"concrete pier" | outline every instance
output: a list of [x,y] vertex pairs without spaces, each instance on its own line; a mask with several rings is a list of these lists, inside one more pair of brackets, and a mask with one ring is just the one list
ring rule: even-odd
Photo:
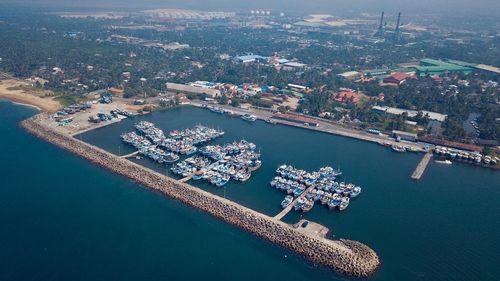
[[422,176],[425,171],[430,160],[432,156],[432,152],[429,152],[425,154],[420,162],[411,176],[411,178],[415,180],[419,180]]
[[193,175],[189,175],[191,176],[188,176],[179,180],[179,181],[184,183],[190,180],[191,178],[192,180]]
[[139,154],[139,151],[136,151],[132,153],[125,155],[119,157],[123,158],[129,158],[135,156]]
[[308,188],[298,197],[294,200],[284,209],[278,214],[274,217],[275,219],[280,220],[285,216],[291,211],[293,207],[296,203],[298,199],[303,197],[314,188],[314,185],[313,185]]

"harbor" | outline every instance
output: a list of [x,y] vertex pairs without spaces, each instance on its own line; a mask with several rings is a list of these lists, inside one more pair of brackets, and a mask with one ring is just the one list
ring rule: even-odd
[[[413,272],[417,271],[445,278],[478,277],[467,268],[488,267],[495,268],[494,264],[475,258],[486,253],[495,260],[496,251],[489,252],[496,237],[494,202],[498,200],[498,175],[494,170],[479,168],[456,161],[451,165],[440,165],[430,161],[424,176],[419,182],[410,181],[409,177],[421,159],[423,154],[405,153],[399,154],[369,143],[259,122],[252,123],[186,107],[125,120],[75,137],[119,155],[126,155],[136,150],[122,142],[120,134],[134,130],[134,125],[143,119],[152,122],[166,132],[194,127],[202,121],[205,126],[223,129],[227,133],[213,144],[219,145],[245,139],[258,145],[262,155],[263,165],[247,183],[230,182],[227,187],[219,188],[200,180],[187,182],[222,198],[226,198],[272,217],[282,211],[280,204],[286,194],[269,186],[269,181],[275,177],[276,168],[286,162],[311,172],[328,165],[341,170],[346,178],[338,178],[363,187],[362,193],[342,212],[319,206],[306,213],[291,211],[281,220],[301,232],[306,231],[310,235],[352,239],[361,241],[376,250],[384,266],[368,280],[417,280]],[[96,165],[90,165],[74,156],[26,134],[22,134],[24,138],[16,138],[16,145],[28,145],[24,148],[33,155],[32,164],[39,166],[32,172],[37,182],[34,186],[28,177],[21,177],[15,168],[23,162],[18,156],[5,155],[9,163],[5,168],[16,180],[12,182],[7,178],[6,187],[21,195],[10,200],[23,204],[19,211],[33,209],[38,216],[53,212],[46,208],[38,210],[32,206],[46,201],[58,213],[56,217],[50,215],[52,225],[42,224],[47,229],[67,224],[73,228],[72,209],[80,209],[78,214],[95,223],[77,231],[88,237],[104,224],[112,226],[105,231],[123,243],[132,244],[131,253],[150,256],[150,247],[137,242],[137,235],[123,230],[137,224],[147,228],[148,233],[158,233],[158,237],[147,238],[161,252],[174,253],[169,262],[181,268],[183,264],[195,261],[200,247],[208,249],[209,253],[200,255],[199,262],[206,260],[222,243],[239,250],[220,255],[214,265],[224,276],[239,277],[239,270],[251,262],[263,268],[273,277],[294,280],[320,279],[329,280],[352,280],[317,268],[288,251],[271,245],[200,212],[191,208],[186,208],[175,200],[163,200],[160,193],[142,190],[138,184],[107,172]],[[129,157],[131,161],[163,174],[171,175],[170,170],[146,157]],[[179,234],[190,242],[172,250],[171,242],[178,238],[173,228],[183,229]],[[70,205],[67,221],[59,219],[59,204]],[[236,257],[243,256],[245,261],[235,265],[238,269],[227,268],[227,264]],[[109,240],[95,239],[91,242],[109,248]],[[481,273],[486,281],[496,275],[494,270]],[[447,225],[444,233],[435,232],[436,226]],[[477,233],[476,229],[481,229],[481,239],[469,239]],[[398,244],[402,237],[415,243]],[[17,192],[20,180],[27,189]],[[38,190],[38,182],[51,187]],[[445,252],[446,255],[428,255],[434,251]],[[150,260],[146,263],[161,265],[162,261]],[[36,202],[26,198],[36,192]],[[478,200],[484,202],[482,206],[470,203]],[[124,225],[113,230],[113,225],[117,222]],[[95,220],[93,210],[99,213],[99,221]],[[39,161],[48,157],[49,166]],[[10,146],[8,130],[5,145]],[[68,188],[67,179],[75,182]],[[323,227],[316,228],[314,222],[320,223]],[[14,124],[13,131],[22,131]],[[286,261],[288,267],[280,267]],[[56,238],[58,246],[62,239]],[[162,253],[161,260],[168,255]],[[111,209],[114,215],[107,215]]]
[[376,253],[367,246],[359,242],[348,240],[334,240],[326,239],[296,231],[293,227],[260,213],[244,207],[231,201],[174,180],[144,167],[138,165],[67,135],[52,130],[43,123],[48,119],[45,114],[41,114],[22,122],[22,127],[38,137],[57,145],[116,173],[130,178],[146,187],[156,190],[170,197],[202,210],[229,223],[237,226],[269,241],[296,252],[316,264],[328,267],[337,272],[350,276],[370,276],[377,269],[380,262]]

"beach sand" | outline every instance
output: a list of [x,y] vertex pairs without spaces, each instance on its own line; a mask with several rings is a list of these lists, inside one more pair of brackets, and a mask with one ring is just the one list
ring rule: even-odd
[[24,89],[19,87],[25,86],[23,87],[31,86],[25,82],[12,79],[8,79],[6,80],[0,80],[0,99],[6,99],[11,101],[17,103],[33,106],[38,108],[43,111],[54,112],[60,109],[61,105],[56,101],[51,98],[47,97],[41,97]]

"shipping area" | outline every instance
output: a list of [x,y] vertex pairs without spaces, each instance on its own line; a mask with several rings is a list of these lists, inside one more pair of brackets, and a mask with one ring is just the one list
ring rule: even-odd
[[[180,130],[164,131],[154,123],[143,120],[156,111],[167,111],[185,107],[230,119],[241,120],[249,124],[260,122],[266,126],[284,126],[356,139],[377,144],[398,153],[421,153],[423,157],[409,178],[416,180],[421,179],[433,157],[437,163],[449,165],[453,160],[484,167],[498,167],[498,158],[480,155],[481,147],[420,138],[415,134],[401,131],[383,132],[373,129],[353,128],[321,118],[257,107],[245,104],[238,107],[218,104],[212,99],[203,100],[179,98],[179,93],[168,92],[157,97],[145,99],[129,99],[117,96],[108,90],[91,93],[77,103],[65,106],[53,96],[37,96],[25,82],[9,80],[4,86],[2,98],[33,105],[45,112],[23,122],[23,127],[39,137],[60,146],[112,171],[130,178],[147,187],[209,213],[225,221],[305,257],[312,262],[349,276],[369,276],[379,268],[379,257],[371,248],[357,241],[338,239],[328,227],[301,217],[314,208],[342,212],[355,203],[363,188],[347,180],[340,169],[326,165],[317,170],[303,170],[283,162],[275,167],[275,177],[268,180],[273,192],[284,193],[281,201],[274,201],[277,206],[281,205],[280,211],[273,214],[266,214],[202,189],[198,185],[208,185],[216,189],[226,189],[226,185],[244,184],[267,163],[262,160],[259,145],[241,138],[237,141],[224,141],[225,130],[201,124]],[[82,140],[82,135],[128,119],[135,125],[119,137],[127,153],[112,153]],[[137,162],[148,161],[165,170],[165,175]],[[300,218],[293,221],[285,219],[292,212],[300,214]]]
[[[353,205],[363,188],[346,180],[340,169],[325,165],[316,171],[302,169],[283,163],[275,168],[275,177],[268,179],[271,187],[277,191],[286,193],[281,205],[281,211],[272,215],[265,214],[199,188],[200,183],[211,185],[215,188],[224,188],[228,183],[245,184],[264,165],[258,143],[253,143],[244,139],[231,142],[224,141],[225,130],[201,124],[180,130],[164,131],[154,123],[142,120],[144,114],[154,114],[155,110],[169,110],[159,104],[176,97],[174,93],[147,100],[137,100],[113,97],[108,91],[103,91],[80,103],[47,111],[23,122],[22,126],[37,136],[85,158],[116,173],[123,175],[153,190],[157,190],[170,197],[202,210],[265,239],[306,257],[311,262],[350,276],[369,276],[378,269],[380,262],[376,253],[367,246],[359,242],[334,238],[335,236],[328,227],[301,217],[292,223],[283,219],[292,211],[305,214],[316,206],[329,210],[342,211]],[[418,180],[422,177],[433,156],[439,163],[448,164],[451,159],[486,167],[495,167],[498,159],[480,155],[477,147],[456,145],[449,143],[432,143],[433,140],[420,141],[417,135],[395,130],[388,135],[373,129],[363,130],[348,128],[324,119],[291,113],[284,113],[248,106],[234,107],[201,100],[184,100],[171,108],[187,107],[232,119],[240,119],[247,123],[262,122],[269,127],[283,125],[323,133],[336,135],[374,143],[391,149],[396,153],[409,152],[422,153],[423,157],[410,178]],[[109,152],[82,140],[82,134],[117,123],[130,118],[134,125],[129,131],[119,136],[123,146],[133,150],[125,154]],[[165,175],[136,162],[146,160],[165,168]]]

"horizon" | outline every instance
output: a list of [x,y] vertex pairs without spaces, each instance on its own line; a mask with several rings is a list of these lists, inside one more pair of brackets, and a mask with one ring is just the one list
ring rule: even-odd
[[258,0],[251,3],[226,0],[210,0],[206,1],[190,0],[181,1],[177,0],[168,0],[164,1],[154,0],[139,3],[128,0],[109,0],[101,1],[93,0],[77,3],[67,0],[47,0],[39,1],[29,0],[21,2],[12,0],[0,0],[0,4],[19,6],[29,6],[37,9],[50,10],[98,10],[135,11],[160,8],[171,9],[215,10],[240,12],[261,9],[279,12],[286,12],[307,14],[316,13],[337,14],[370,13],[378,13],[383,10],[390,14],[400,12],[408,14],[419,14],[426,13],[461,16],[466,15],[500,15],[500,2],[493,0],[482,0],[473,2],[466,0],[441,0],[437,1],[425,0],[417,2],[405,0],[384,0],[380,1],[374,0],[363,1],[359,0],[351,1],[333,0],[317,0],[309,1],[305,6],[303,1],[293,0],[287,1],[286,8],[283,8],[283,1],[271,0]]

